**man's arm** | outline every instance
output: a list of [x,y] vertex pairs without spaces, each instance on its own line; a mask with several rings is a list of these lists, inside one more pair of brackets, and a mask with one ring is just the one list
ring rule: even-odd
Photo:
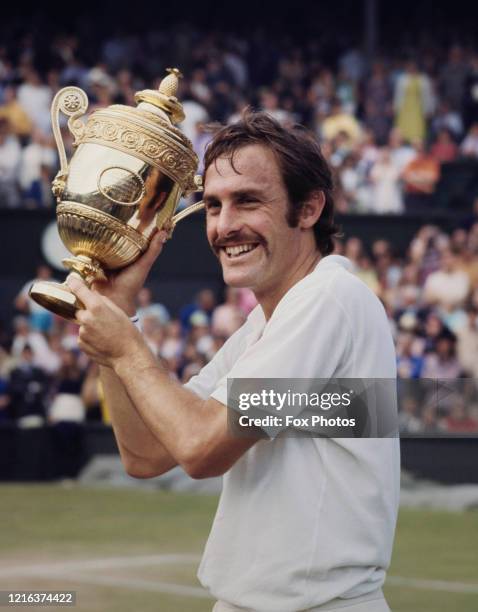
[[[142,478],[152,477],[165,472],[174,467],[177,463],[148,429],[129,397],[123,385],[111,368],[100,367],[100,376],[106,404],[110,413],[112,423],[121,457],[126,470],[131,476]],[[99,282],[94,284],[93,288],[95,292],[109,299],[128,316],[134,315],[136,296],[142,287],[155,260],[161,252],[167,236],[167,232],[158,232],[153,238],[148,249],[137,261],[118,272],[109,273],[107,282]],[[109,330],[109,323],[105,322],[105,329]]]
[[86,307],[76,315],[80,324],[79,343],[80,348],[103,367],[103,372],[110,368],[107,376],[108,402],[116,402],[116,430],[119,441],[130,459],[138,458],[138,464],[144,466],[146,475],[153,475],[157,467],[172,466],[163,452],[168,452],[172,462],[181,465],[186,472],[194,478],[201,478],[220,475],[226,472],[259,438],[239,438],[228,431],[227,410],[223,404],[213,399],[204,400],[174,381],[153,355],[139,332],[129,320],[124,311],[108,298],[91,291],[78,279],[71,277],[68,281],[69,286]]
[[151,432],[145,424],[129,397],[121,381],[112,369],[100,366],[100,377],[107,406],[110,412],[111,420],[121,458],[126,471],[131,476],[138,478],[148,478],[162,474],[176,466],[177,462],[167,451],[161,443]]

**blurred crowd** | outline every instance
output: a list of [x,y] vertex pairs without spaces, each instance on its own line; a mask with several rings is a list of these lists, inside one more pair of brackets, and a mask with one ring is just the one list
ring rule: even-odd
[[[365,246],[357,236],[336,242],[335,252],[346,256],[352,263],[354,272],[374,291],[384,304],[396,345],[398,374],[401,382],[401,426],[403,433],[431,433],[439,431],[461,433],[478,432],[478,214],[467,225],[447,234],[431,224],[422,226],[410,244],[405,257],[397,257],[390,242],[381,239]],[[40,265],[34,278],[20,289],[14,304],[17,314],[11,324],[2,330],[0,341],[0,420],[13,420],[25,427],[68,422],[80,424],[88,420],[109,422],[108,407],[104,401],[96,367],[78,350],[76,325],[54,316],[29,299],[28,290],[33,280],[52,280],[52,271],[47,265]],[[230,335],[240,327],[256,304],[254,296],[249,290],[226,288],[222,301],[211,289],[205,288],[177,312],[171,313],[146,286],[139,294],[137,306],[144,337],[154,354],[178,381],[186,382],[210,360]],[[463,389],[447,393],[445,399],[436,397],[436,385],[431,389],[412,383],[430,380],[467,381]]]
[[[385,52],[370,63],[358,47],[348,47],[331,60],[321,44],[320,36],[295,41],[289,37],[270,39],[264,31],[250,32],[247,36],[210,32],[187,26],[151,31],[140,36],[120,34],[83,43],[78,35],[71,34],[43,37],[38,33],[19,36],[0,44],[0,207],[48,207],[53,204],[50,185],[59,165],[51,130],[49,110],[53,95],[64,85],[77,85],[88,91],[91,111],[114,103],[134,105],[134,91],[157,86],[168,65],[179,65],[185,74],[179,96],[184,103],[186,118],[181,127],[192,142],[201,159],[211,135],[206,126],[211,122],[234,122],[247,105],[266,110],[286,126],[298,122],[315,132],[336,175],[338,209],[343,212],[401,213],[405,211],[428,211],[444,165],[466,158],[478,160],[478,51],[465,46],[428,44]],[[72,148],[66,128],[62,129],[67,148]]]

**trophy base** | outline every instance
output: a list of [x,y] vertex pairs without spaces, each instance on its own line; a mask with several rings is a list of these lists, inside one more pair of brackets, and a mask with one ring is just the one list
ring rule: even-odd
[[67,320],[76,322],[76,314],[79,309],[83,309],[84,306],[77,297],[73,294],[65,283],[60,283],[40,281],[33,284],[29,291],[29,296],[37,303],[53,313],[62,317]]

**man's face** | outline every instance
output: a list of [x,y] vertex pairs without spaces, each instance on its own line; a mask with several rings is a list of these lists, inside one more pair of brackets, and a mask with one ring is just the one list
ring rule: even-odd
[[287,220],[288,198],[276,158],[271,150],[260,145],[249,145],[235,151],[232,168],[229,158],[219,158],[208,168],[205,178],[204,200],[206,205],[207,233],[208,241],[221,263],[225,283],[234,287],[249,287],[257,293],[278,289],[291,272],[300,252],[302,229],[290,227]]

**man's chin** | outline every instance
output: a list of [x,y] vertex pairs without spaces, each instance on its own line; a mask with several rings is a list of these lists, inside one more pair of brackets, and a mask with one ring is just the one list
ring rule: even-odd
[[252,288],[253,284],[252,279],[247,275],[242,274],[232,271],[223,269],[223,279],[225,284],[230,287],[235,288]]

